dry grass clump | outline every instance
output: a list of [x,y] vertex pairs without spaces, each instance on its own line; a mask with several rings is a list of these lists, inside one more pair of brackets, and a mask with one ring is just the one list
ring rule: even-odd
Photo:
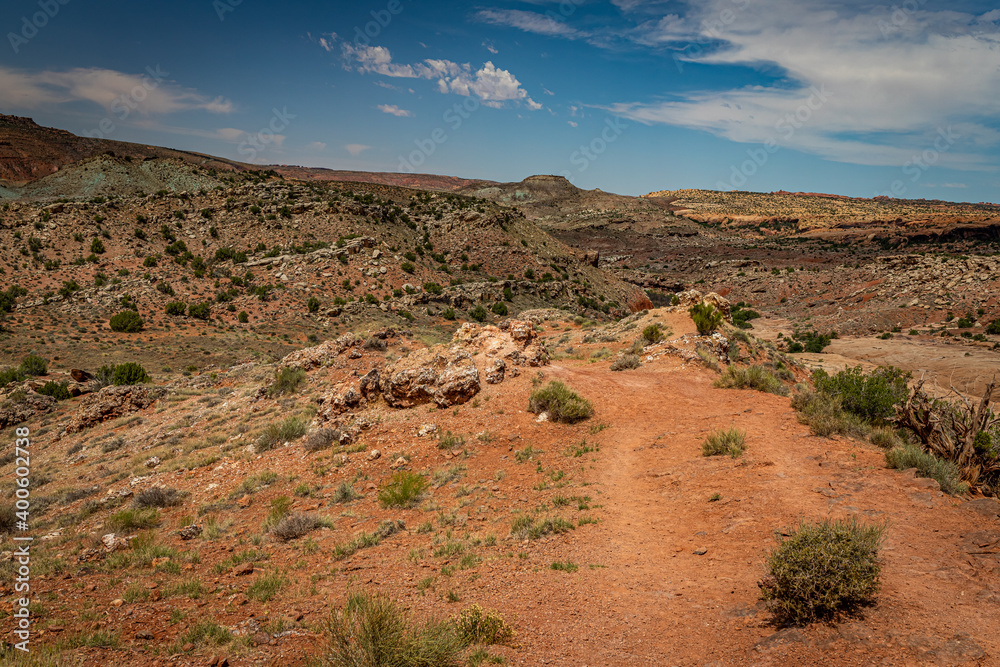
[[721,388],[752,389],[782,396],[789,395],[789,390],[785,384],[767,368],[757,365],[739,368],[731,364],[720,377],[714,382],[714,386]]
[[624,354],[617,357],[610,366],[610,371],[618,371],[631,370],[640,367],[641,363],[640,357],[636,354]]
[[709,456],[728,455],[735,459],[744,453],[746,433],[733,427],[732,427],[726,430],[721,430],[711,433],[702,444],[702,450],[703,456]]
[[593,413],[593,405],[587,400],[582,398],[559,381],[551,381],[547,386],[532,393],[529,402],[529,411],[535,413],[548,412],[554,421],[572,423],[589,418]]
[[162,508],[179,505],[182,503],[183,494],[174,488],[152,487],[140,491],[134,498],[132,502],[132,507],[137,509],[152,508]]

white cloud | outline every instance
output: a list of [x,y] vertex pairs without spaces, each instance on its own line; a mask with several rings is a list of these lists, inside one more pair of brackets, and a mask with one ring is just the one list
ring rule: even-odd
[[486,9],[477,13],[476,18],[486,23],[496,25],[512,27],[527,32],[550,36],[556,36],[572,38],[580,36],[584,34],[570,26],[547,15],[520,10],[502,10]]
[[[666,65],[678,76],[687,75],[686,62],[755,68],[784,74],[781,84],[689,93],[662,100],[620,103],[608,108],[621,115],[644,123],[661,123],[703,130],[738,142],[761,143],[770,140],[833,160],[860,164],[897,166],[932,147],[939,133],[951,127],[956,140],[941,156],[938,165],[971,169],[990,168],[985,157],[976,154],[976,146],[1000,143],[1000,134],[992,126],[1000,113],[1000,33],[991,22],[994,12],[980,16],[949,11],[918,11],[893,15],[891,8],[848,1],[837,4],[815,0],[759,0],[743,3],[724,0],[693,3],[684,18],[672,15],[642,24],[633,39],[646,44],[661,44],[684,38],[694,42]],[[814,90],[826,91],[823,102],[817,102]]]
[[323,142],[315,141],[317,142],[311,142],[304,147],[308,150],[320,152],[326,149],[327,144]]
[[[522,102],[531,110],[539,110],[543,106],[532,100],[517,78],[509,71],[497,68],[490,60],[474,71],[469,63],[460,64],[453,61],[441,59],[429,59],[413,64],[400,64],[392,62],[391,54],[387,48],[379,46],[365,46],[357,47],[344,42],[342,49],[345,60],[361,73],[374,73],[390,77],[435,80],[439,92],[478,97],[485,106],[499,107],[508,102]],[[386,113],[395,113],[383,109]]]
[[578,127],[578,123],[574,121],[570,120],[571,121],[567,121],[570,126],[575,128]]
[[402,109],[395,105],[380,104],[376,107],[384,113],[393,115],[399,117],[411,117],[415,114],[408,110]]
[[191,89],[182,87],[167,78],[170,74],[152,66],[146,73],[134,74],[99,68],[80,68],[64,71],[49,70],[30,74],[17,70],[0,66],[0,90],[3,90],[4,101],[8,108],[33,109],[43,105],[84,101],[96,104],[108,111],[115,111],[116,105],[142,116],[147,116],[193,110],[200,110],[223,114],[233,112],[233,102],[221,97],[210,97]]
[[345,150],[353,157],[359,156],[363,151],[371,149],[373,147],[369,146],[360,144],[349,144],[344,146]]

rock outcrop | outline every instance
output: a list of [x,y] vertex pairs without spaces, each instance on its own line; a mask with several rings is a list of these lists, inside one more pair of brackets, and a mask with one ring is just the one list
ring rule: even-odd
[[431,402],[443,407],[465,403],[478,393],[481,387],[478,369],[471,355],[463,349],[454,346],[442,351],[434,348],[418,351],[398,361],[384,370],[380,375],[381,395],[391,407],[408,408]]
[[82,402],[67,428],[67,432],[76,432],[108,420],[118,418],[147,408],[166,392],[161,388],[138,385],[105,387],[95,394],[88,395]]
[[0,404],[0,429],[19,424],[34,416],[49,412],[57,402],[53,397],[42,395],[29,391],[22,397],[9,397]]

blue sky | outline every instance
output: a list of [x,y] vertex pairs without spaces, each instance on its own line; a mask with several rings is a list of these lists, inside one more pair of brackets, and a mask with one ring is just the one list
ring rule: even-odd
[[531,0],[477,3],[392,0],[263,3],[258,0],[178,0],[166,2],[7,0],[0,9],[0,110],[80,134],[194,150],[246,161],[376,171],[413,171],[509,181],[540,173],[564,174],[577,186],[630,194],[677,188],[816,191],[868,197],[878,194],[963,201],[1000,201],[1000,11],[986,2],[911,0],[890,4],[860,1],[774,0]]

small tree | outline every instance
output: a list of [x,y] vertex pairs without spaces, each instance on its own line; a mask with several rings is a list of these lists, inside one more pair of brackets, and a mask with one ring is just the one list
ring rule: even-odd
[[166,304],[165,311],[168,316],[182,316],[185,314],[187,307],[187,303],[180,301],[174,301]]
[[705,335],[710,333],[717,329],[721,324],[724,316],[712,305],[705,302],[702,302],[691,306],[688,311],[694,322],[700,335]]
[[314,296],[310,297],[307,303],[308,312],[313,313],[317,313],[320,307],[320,300]]
[[91,252],[95,254],[101,254],[105,253],[105,246],[100,238],[93,238],[90,248]]
[[144,325],[143,320],[139,314],[132,310],[125,310],[111,317],[110,322],[111,329],[116,332],[135,333],[141,331]]
[[188,315],[195,318],[203,320],[208,320],[211,313],[211,307],[209,303],[206,302],[202,303],[188,305]]

